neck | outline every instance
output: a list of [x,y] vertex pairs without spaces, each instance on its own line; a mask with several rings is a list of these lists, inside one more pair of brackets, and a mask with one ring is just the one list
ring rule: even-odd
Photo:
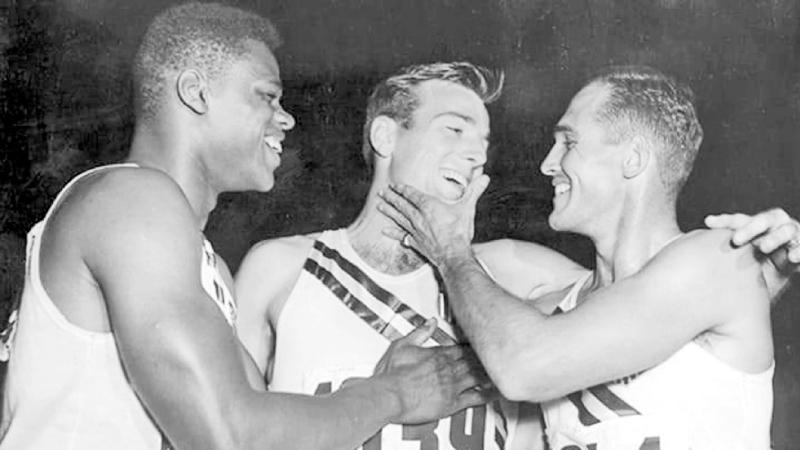
[[164,130],[172,124],[165,120],[161,126],[150,126],[146,124],[137,124],[134,134],[130,153],[125,161],[136,163],[141,166],[159,170],[165,173],[177,183],[193,210],[198,226],[202,230],[205,226],[209,215],[216,205],[218,193],[210,184],[206,170],[190,150],[191,146],[189,139],[184,138],[182,134]]
[[593,240],[596,250],[595,288],[605,286],[636,273],[672,239],[681,233],[677,223],[674,204],[670,203],[661,203],[660,207],[651,206],[639,208],[635,211],[626,211],[620,214],[619,220],[603,232],[589,237]]
[[379,199],[376,193],[381,189],[388,189],[384,183],[373,183],[365,204],[358,217],[347,229],[348,237],[353,247],[360,257],[376,270],[392,275],[398,275],[408,273],[421,267],[426,262],[415,251],[402,246],[399,242],[383,234],[383,230],[391,228],[400,229],[395,223],[377,210]]

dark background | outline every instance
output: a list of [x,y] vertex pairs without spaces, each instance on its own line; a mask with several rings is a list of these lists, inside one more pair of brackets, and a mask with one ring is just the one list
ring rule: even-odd
[[[679,220],[685,228],[699,227],[705,213],[727,211],[755,212],[779,204],[796,217],[800,215],[795,176],[800,172],[800,49],[798,21],[800,3],[788,0],[549,0],[279,0],[259,2],[252,0],[237,3],[273,18],[286,40],[278,55],[286,88],[284,106],[297,117],[298,127],[289,134],[277,186],[272,193],[224,195],[209,224],[206,234],[235,271],[247,247],[262,239],[345,225],[357,214],[370,182],[360,156],[360,137],[366,96],[374,83],[402,65],[441,60],[466,60],[505,70],[508,80],[503,98],[491,108],[493,141],[487,170],[494,181],[478,205],[477,240],[511,237],[533,240],[550,245],[591,266],[592,245],[574,236],[553,234],[546,227],[552,189],[537,169],[551,143],[552,126],[584,79],[607,64],[650,64],[688,81],[696,91],[706,139],[679,205]],[[155,13],[172,2],[160,0],[0,0],[0,315],[4,315],[22,287],[25,233],[44,213],[57,192],[70,177],[91,166],[122,159],[132,132],[129,61],[145,26]],[[800,439],[800,332],[799,288],[795,287],[776,305],[773,316],[777,365],[773,437],[775,449],[792,449]]]

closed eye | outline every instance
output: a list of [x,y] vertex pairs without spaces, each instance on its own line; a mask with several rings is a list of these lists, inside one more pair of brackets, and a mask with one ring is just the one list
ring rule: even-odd
[[447,126],[447,129],[458,135],[460,135],[463,133],[463,129],[462,129],[458,127],[451,126]]

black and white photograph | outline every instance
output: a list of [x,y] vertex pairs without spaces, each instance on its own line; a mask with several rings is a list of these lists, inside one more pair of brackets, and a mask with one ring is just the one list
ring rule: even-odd
[[800,446],[800,0],[138,0],[0,0],[0,450],[237,450],[794,450]]

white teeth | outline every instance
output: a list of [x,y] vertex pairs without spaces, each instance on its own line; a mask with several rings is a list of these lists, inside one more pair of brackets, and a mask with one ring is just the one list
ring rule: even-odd
[[445,179],[456,183],[463,187],[466,187],[468,183],[466,177],[457,172],[447,169],[442,169],[441,172]]
[[266,136],[264,139],[265,144],[276,152],[276,153],[281,154],[283,150],[282,147],[282,143],[280,139],[274,136]]
[[562,184],[556,184],[554,188],[555,194],[555,195],[559,195],[568,192],[570,189],[570,185],[565,183],[560,183]]

